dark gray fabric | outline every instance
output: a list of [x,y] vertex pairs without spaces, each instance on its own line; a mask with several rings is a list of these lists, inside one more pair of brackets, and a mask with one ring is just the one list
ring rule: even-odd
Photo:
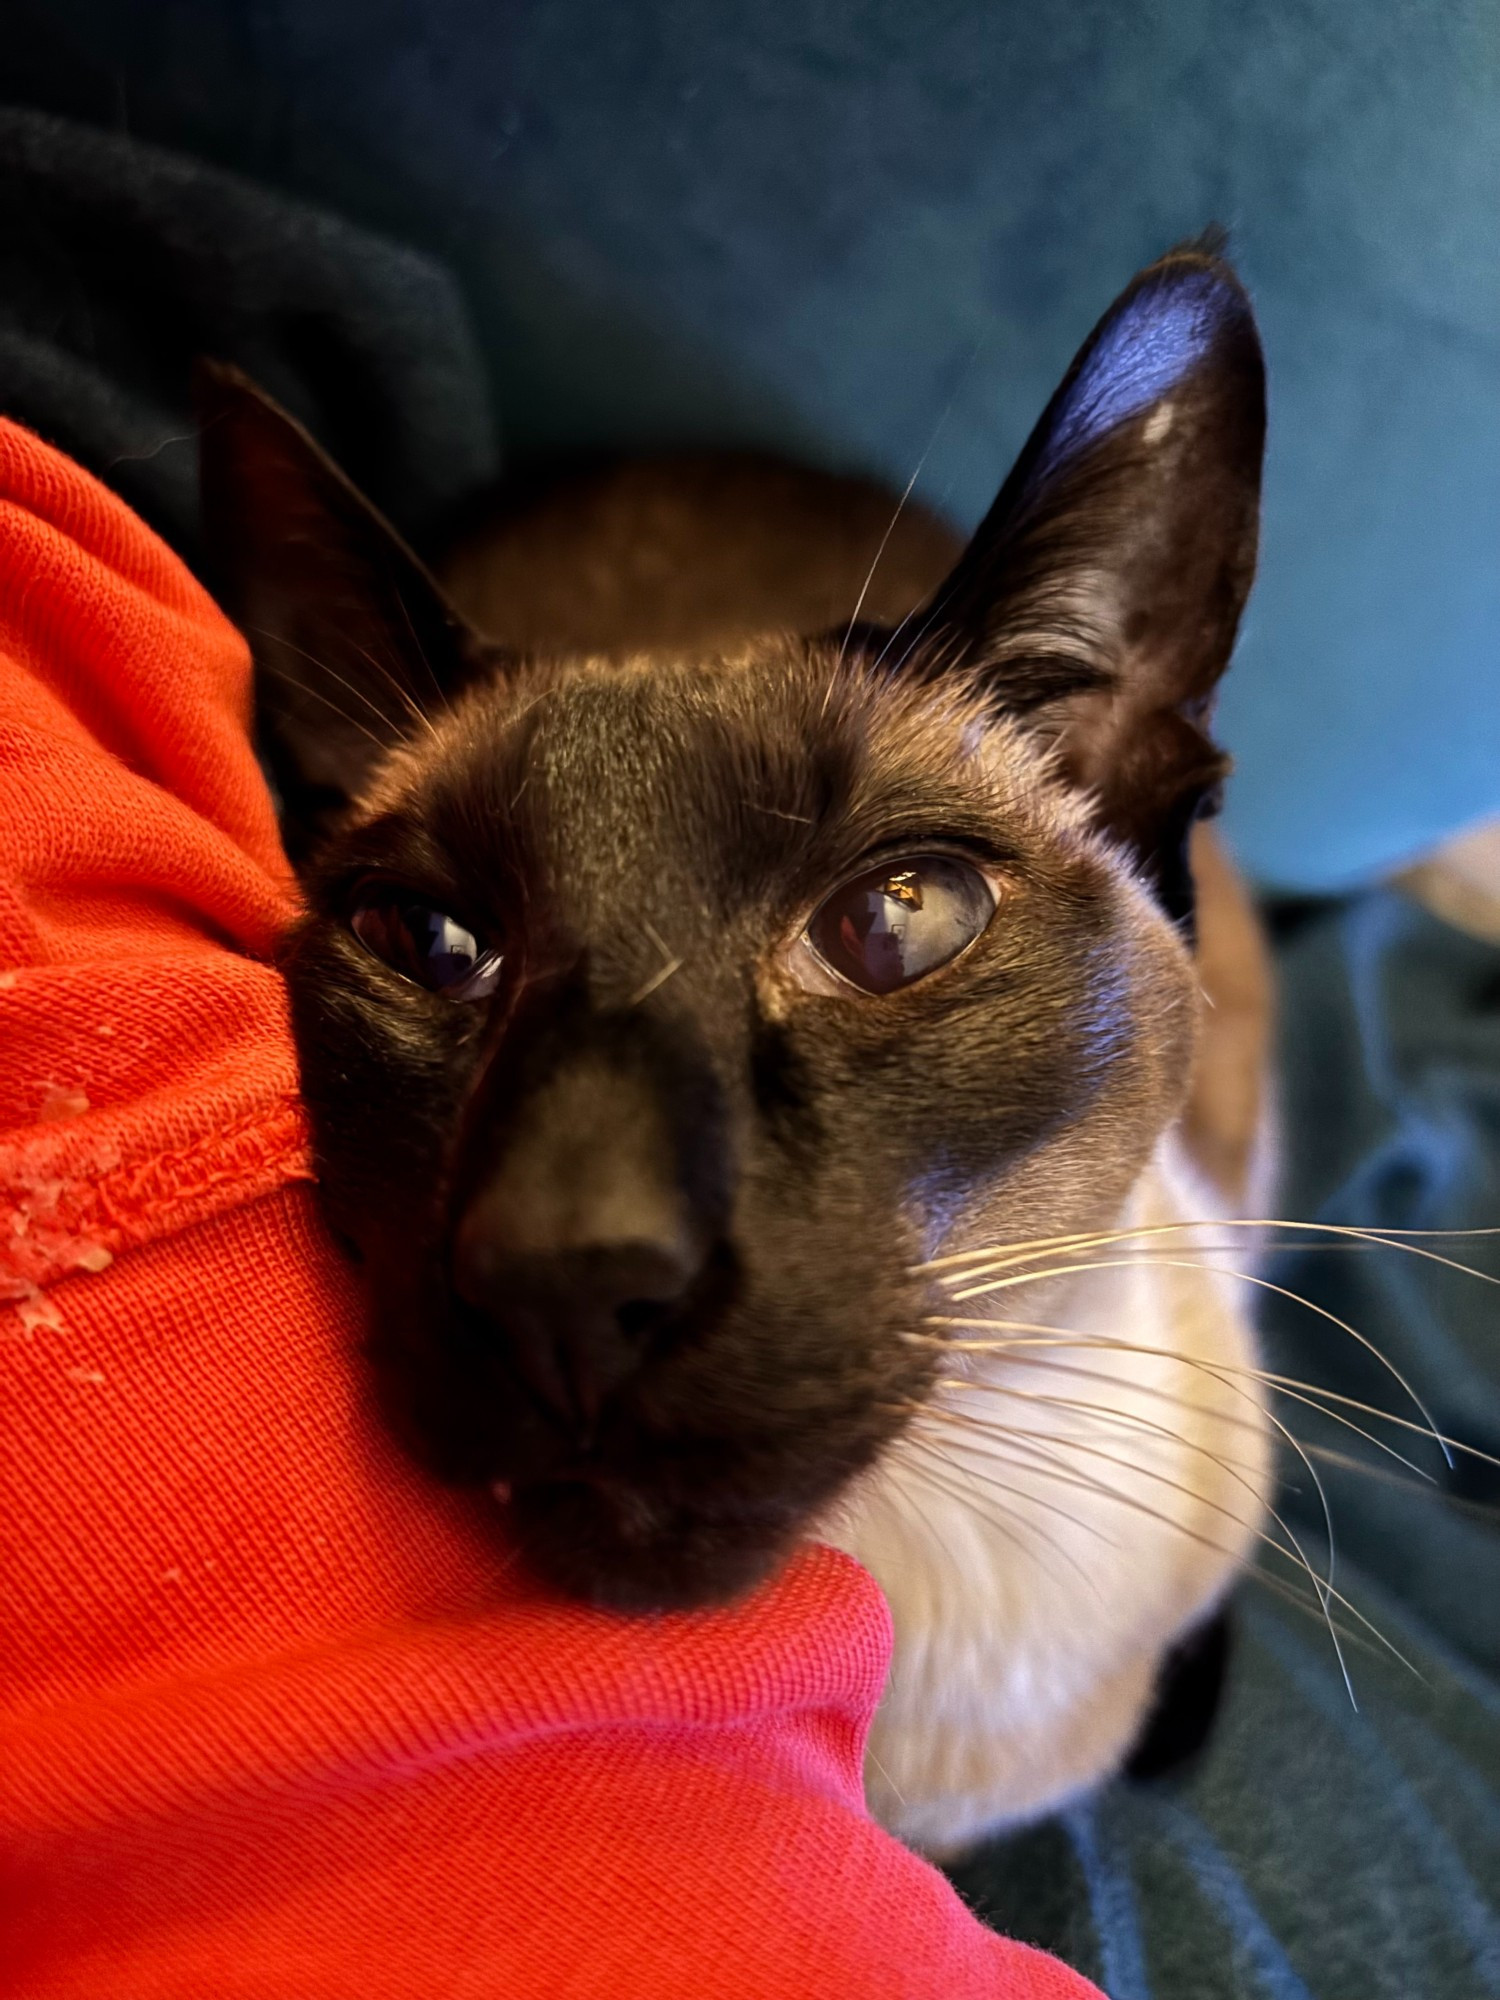
[[190,404],[191,368],[199,354],[237,362],[292,408],[406,534],[419,539],[496,470],[487,380],[453,279],[431,260],[238,178],[133,139],[31,112],[0,109],[0,409],[32,427],[114,486],[155,528],[192,560],[197,551],[196,435]]
[[[1286,1395],[1276,1411],[1302,1441],[1362,1459],[1364,1474],[1317,1459],[1336,1530],[1335,1585],[1411,1665],[1397,1662],[1351,1612],[1335,1605],[1358,1709],[1353,1706],[1316,1607],[1286,1601],[1292,1566],[1269,1559],[1277,1584],[1242,1587],[1230,1684],[1209,1750],[1185,1781],[1123,1785],[1053,1823],[974,1854],[952,1872],[964,1893],[999,1926],[1060,1952],[1122,2000],[1465,2000],[1500,1993],[1500,1466],[1456,1452],[1451,1469],[1429,1438],[1344,1410],[1427,1473],[1431,1484]],[[1392,893],[1281,912],[1287,1178],[1280,1214],[1384,1229],[1492,1230],[1500,1213],[1500,950],[1466,938]],[[1382,1250],[1307,1248],[1279,1256],[1268,1275],[1364,1333],[1406,1378],[1446,1432],[1500,1460],[1500,1291],[1424,1257]],[[1264,1319],[1269,1367],[1422,1425],[1421,1414],[1386,1368],[1329,1320],[1269,1294]],[[1304,1466],[1289,1461],[1285,1516],[1315,1564],[1325,1557],[1321,1508]],[[1500,1277],[1500,1238],[1412,1239]]]

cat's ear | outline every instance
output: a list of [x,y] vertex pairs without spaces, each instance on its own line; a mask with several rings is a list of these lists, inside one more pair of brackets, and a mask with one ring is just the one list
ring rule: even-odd
[[294,862],[302,859],[359,789],[375,761],[445,703],[484,663],[485,651],[416,556],[297,422],[237,369],[201,361],[196,372],[203,519],[213,585],[224,608],[248,639],[255,663],[259,731],[281,799],[284,838]]
[[915,671],[979,670],[1000,707],[1053,734],[1066,775],[1092,796],[1098,822],[1133,849],[1170,914],[1182,920],[1192,912],[1186,845],[1193,820],[1214,806],[1228,762],[1209,734],[1215,686],[1227,665],[1255,565],[1265,416],[1263,359],[1248,299],[1212,237],[1171,253],[1135,277],[1085,343],[956,569],[907,630],[920,635],[906,656]]

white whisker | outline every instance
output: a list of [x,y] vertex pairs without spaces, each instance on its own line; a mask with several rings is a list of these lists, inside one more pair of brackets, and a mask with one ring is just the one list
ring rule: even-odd
[[[1181,1521],[1120,1490],[1072,1469],[1064,1473],[1056,1468],[1056,1455],[1033,1438],[1009,1431],[1003,1435],[1006,1447],[1026,1449],[1044,1462],[1029,1467],[1038,1476],[1091,1491],[1158,1522],[1190,1540],[1233,1561],[1240,1561],[1238,1552],[1197,1532]],[[1318,1597],[1334,1600],[1371,1632],[1378,1642],[1418,1679],[1425,1677],[1344,1594],[1319,1578],[1294,1537],[1295,1555],[1269,1534],[1225,1508],[1134,1462],[1115,1460],[1122,1467],[1174,1487],[1248,1532],[1263,1545],[1304,1569]],[[1112,1456],[1096,1447],[1087,1447],[1074,1443],[1070,1447],[1108,1460]],[[1272,1517],[1287,1532],[1285,1524],[1273,1510]]]
[[[1180,1363],[1216,1377],[1239,1377],[1257,1381],[1344,1426],[1430,1484],[1434,1477],[1379,1438],[1314,1398],[1339,1404],[1424,1437],[1435,1435],[1424,1426],[1317,1385],[1263,1370],[1183,1355],[1167,1348],[1108,1337],[1079,1335],[1064,1329],[1037,1328],[1036,1332],[1056,1335],[1052,1338],[1008,1338],[998,1341],[958,1341],[928,1335],[934,1345],[964,1352],[1009,1352],[1014,1349],[1055,1348],[1137,1353]],[[1485,1453],[1460,1441],[1437,1434],[1436,1441],[1452,1450],[1491,1463],[1500,1464]],[[1013,1323],[978,1319],[934,1320],[930,1323],[976,1327]],[[1061,1365],[1041,1362],[1028,1351],[1022,1366]],[[976,1378],[965,1378],[970,1387],[988,1386]],[[925,1337],[908,1333],[904,1338],[917,1342]]]
[[[1336,1314],[1288,1288],[1254,1274],[1234,1269],[1225,1275],[1294,1302],[1341,1330],[1369,1353],[1394,1378],[1426,1421],[1429,1433],[1437,1443],[1451,1469],[1453,1460],[1427,1405],[1396,1364],[1381,1352],[1374,1342]],[[1154,1255],[1140,1259],[1113,1259],[1085,1266],[1064,1266],[1026,1276],[997,1279],[954,1291],[955,1300],[961,1302],[1021,1283],[1035,1283],[1046,1277],[1069,1275],[1076,1272],[1139,1267],[1193,1270],[1199,1268],[1181,1259],[1163,1259]]]
[[[1097,1592],[1097,1583],[1070,1552],[1039,1523],[1022,1517],[1018,1509],[993,1501],[992,1506],[1001,1506],[1005,1519],[1001,1520],[975,1498],[960,1468],[954,1466],[951,1456],[940,1451],[932,1438],[912,1431],[905,1441],[922,1456],[923,1463],[916,1468],[918,1475],[952,1499],[992,1522],[1018,1550],[1037,1561],[1036,1552],[1017,1539],[1019,1531],[1029,1532],[1042,1540],[1073,1569],[1087,1587]],[[1082,1526],[1110,1548],[1116,1546],[1104,1531],[1075,1519],[1067,1510],[1046,1501],[1023,1488],[1010,1487],[999,1481],[990,1481],[994,1489],[1060,1516],[1072,1526]],[[948,1465],[954,1476],[948,1479],[937,1468],[939,1463]],[[1013,1523],[1014,1532],[1006,1528],[1005,1521]]]
[[997,1270],[1059,1252],[1108,1246],[1182,1231],[1228,1229],[1258,1232],[1278,1229],[1305,1235],[1329,1235],[1353,1240],[1373,1248],[1387,1248],[1422,1257],[1480,1281],[1500,1285],[1500,1277],[1422,1247],[1424,1241],[1500,1237],[1500,1226],[1457,1230],[1362,1229],[1354,1226],[1280,1218],[1215,1218],[1211,1220],[1188,1219],[1029,1240],[954,1253],[910,1267],[915,1274],[933,1273],[994,1259]]

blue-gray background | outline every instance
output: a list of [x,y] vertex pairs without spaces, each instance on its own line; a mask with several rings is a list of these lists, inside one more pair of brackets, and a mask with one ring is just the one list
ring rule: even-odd
[[1272,367],[1272,428],[1262,575],[1222,717],[1239,764],[1230,827],[1254,872],[1281,885],[1328,887],[1357,879],[1500,803],[1500,11],[1491,0],[1074,0],[1050,7],[964,0],[545,0],[10,0],[0,94],[198,152],[437,252],[459,273],[475,313],[512,462],[580,448],[703,440],[771,443],[906,482],[966,524],[978,516],[1075,345],[1131,269],[1213,217],[1228,222],[1259,308]]

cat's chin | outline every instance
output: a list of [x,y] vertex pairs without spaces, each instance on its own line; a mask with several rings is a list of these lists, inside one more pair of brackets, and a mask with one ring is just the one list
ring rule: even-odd
[[603,1608],[634,1612],[704,1609],[724,1604],[750,1592],[778,1567],[794,1543],[800,1523],[777,1512],[773,1520],[762,1509],[709,1512],[659,1500],[624,1482],[585,1477],[544,1481],[512,1487],[507,1501],[510,1524],[525,1562],[537,1577],[565,1594]]

